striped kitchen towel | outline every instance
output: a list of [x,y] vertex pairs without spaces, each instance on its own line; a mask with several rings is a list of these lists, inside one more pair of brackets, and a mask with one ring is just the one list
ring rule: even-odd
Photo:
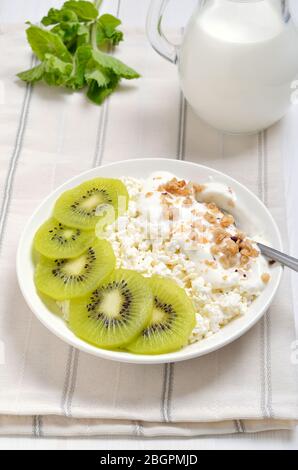
[[294,327],[289,272],[285,272],[280,290],[268,312],[260,322],[244,336],[221,350],[204,357],[177,364],[155,365],[134,365],[105,361],[73,349],[54,336],[41,325],[26,305],[18,288],[15,270],[15,253],[22,228],[33,210],[47,194],[67,179],[91,167],[127,158],[160,157],[183,159],[209,165],[238,179],[257,194],[268,205],[285,236],[285,205],[281,174],[281,126],[277,125],[259,134],[240,137],[224,135],[207,127],[193,113],[180,93],[176,69],[152,51],[142,32],[129,30],[125,44],[119,48],[119,55],[143,74],[139,81],[125,85],[100,107],[90,104],[82,94],[72,94],[38,84],[33,87],[19,82],[14,74],[32,65],[32,58],[25,42],[23,26],[3,26],[0,31],[0,48],[2,55],[0,78],[0,203],[0,434],[32,434],[36,436],[99,435],[128,434],[142,436],[170,435],[191,436],[206,434],[244,432],[291,428],[297,418],[297,368],[293,351]]

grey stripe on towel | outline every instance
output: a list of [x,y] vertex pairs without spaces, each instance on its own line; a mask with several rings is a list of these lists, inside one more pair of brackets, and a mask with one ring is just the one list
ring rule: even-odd
[[[161,404],[161,418],[163,422],[171,422],[172,420],[171,412],[172,406],[172,398],[174,377],[175,367],[174,363],[169,363],[164,365],[164,372],[162,393]],[[181,160],[185,160],[185,147],[186,129],[187,107],[187,103],[183,95],[182,91],[180,91],[179,100],[179,111],[178,130],[177,153],[176,159]]]
[[[261,355],[260,359],[261,375],[261,399],[260,404],[262,416],[264,418],[274,418],[274,414],[272,402],[272,392],[271,369],[271,353],[270,330],[270,311],[268,310],[263,317],[260,323],[260,339]],[[265,204],[268,204],[268,166],[267,162],[268,158],[267,149],[267,131],[261,131],[258,136],[258,195]]]

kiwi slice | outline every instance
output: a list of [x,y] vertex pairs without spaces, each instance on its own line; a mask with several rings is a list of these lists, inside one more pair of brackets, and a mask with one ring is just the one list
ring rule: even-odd
[[115,221],[120,214],[126,211],[128,204],[128,194],[125,186],[120,180],[103,178],[95,178],[63,193],[56,202],[53,215],[58,221],[69,226],[87,230],[94,229],[97,224],[104,226]]
[[172,280],[155,275],[148,281],[153,292],[154,302],[150,322],[147,326],[136,339],[136,340],[127,346],[128,351],[138,354],[161,354],[175,351],[186,345],[189,337],[195,325],[195,311],[192,303],[185,291],[181,288]]
[[63,224],[52,218],[51,218],[42,225],[35,234],[34,241],[34,248],[41,254],[49,258],[70,258],[78,256],[84,252],[93,242],[95,239],[94,231],[87,231],[77,228],[70,227]]
[[113,250],[109,242],[105,240],[97,240],[91,245],[81,254],[77,257],[68,259],[66,258],[50,259],[42,256],[37,266],[35,273],[35,283],[38,290],[47,295],[57,300],[69,299],[86,295],[97,287],[115,268],[115,258]]
[[78,299],[71,301],[69,326],[74,333],[85,341],[102,348],[111,349],[121,347],[130,342],[139,334],[148,322],[152,311],[153,299],[150,287],[147,280],[140,274],[134,271],[118,269],[114,271],[104,282],[100,284],[92,294],[84,298]]

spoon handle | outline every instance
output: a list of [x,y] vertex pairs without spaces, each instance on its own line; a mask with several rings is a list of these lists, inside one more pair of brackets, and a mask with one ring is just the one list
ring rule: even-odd
[[273,248],[267,246],[260,243],[257,243],[260,250],[263,255],[288,267],[293,270],[298,271],[298,259],[285,254]]

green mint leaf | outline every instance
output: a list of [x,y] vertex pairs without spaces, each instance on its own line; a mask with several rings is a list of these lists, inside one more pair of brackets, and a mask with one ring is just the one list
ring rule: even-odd
[[51,32],[58,35],[62,41],[69,51],[73,54],[76,52],[77,48],[81,46],[81,45],[85,45],[90,43],[90,31],[89,27],[81,23],[63,22],[58,24],[51,29]]
[[42,79],[44,72],[44,64],[40,64],[30,69],[25,71],[18,74],[17,75],[20,79],[26,82],[30,82],[33,83],[38,81]]
[[60,37],[52,32],[43,29],[32,25],[26,31],[28,41],[33,51],[41,62],[44,60],[46,54],[52,54],[56,56],[63,61],[67,62],[72,63],[72,57],[66,47],[63,43]]
[[106,98],[117,88],[119,81],[119,77],[115,77],[110,81],[109,85],[105,87],[105,86],[101,87],[99,86],[96,80],[91,80],[87,91],[87,97],[94,103],[98,105],[101,105]]
[[65,8],[60,9],[51,8],[48,13],[47,15],[42,18],[41,23],[45,26],[47,26],[55,24],[62,22],[77,22],[78,20],[76,13],[69,9]]
[[123,39],[123,32],[116,29],[121,23],[119,19],[112,15],[108,14],[103,14],[105,15],[100,16],[97,22],[96,37],[98,47],[102,47],[110,44],[114,46],[118,45]]
[[33,83],[38,81],[43,80],[49,85],[54,86],[60,86],[66,84],[70,77],[73,69],[73,65],[69,63],[63,61],[51,54],[46,54],[43,62],[35,67],[19,74],[18,73],[18,77],[24,81]]
[[48,14],[42,18],[41,23],[45,26],[47,26],[61,22],[60,21],[60,10],[53,8],[51,8],[48,12]]
[[98,11],[97,9],[93,3],[89,1],[77,0],[79,1],[73,0],[69,0],[64,3],[63,7],[72,11],[76,14],[79,20],[84,21],[90,21],[95,20],[98,16]]
[[128,66],[118,59],[102,52],[97,50],[93,50],[93,58],[102,68],[110,70],[116,75],[122,78],[129,79],[139,78],[140,76],[136,71]]
[[70,77],[72,73],[73,69],[73,65],[65,62],[61,60],[55,56],[51,54],[46,54],[45,59],[43,63],[44,69],[44,73],[43,78],[45,82],[49,85],[54,86],[60,86],[66,84]]
[[112,15],[106,14],[99,16],[98,9],[92,1],[76,0],[67,0],[60,9],[51,8],[46,16],[42,17],[42,25],[51,27],[50,30],[30,24],[26,31],[28,41],[33,51],[41,62],[38,66],[18,74],[19,78],[24,81],[33,83],[40,80],[52,86],[63,86],[77,91],[88,85],[87,96],[93,102],[100,105],[117,87],[121,78],[132,79],[140,76],[136,71],[114,57],[105,53],[98,48],[107,50],[107,46],[116,46],[123,40],[123,34],[118,28],[121,23],[119,19]]
[[104,72],[99,69],[93,69],[91,68],[90,70],[86,70],[85,75],[86,80],[88,84],[92,81],[95,80],[98,86],[101,87],[108,87],[110,80],[109,76],[107,76]]
[[111,42],[113,46],[115,46],[119,45],[120,42],[124,40],[124,35],[122,31],[115,31],[112,36],[111,35],[110,42]]
[[75,63],[73,76],[68,80],[67,86],[75,90],[83,88],[86,85],[85,72],[87,65],[92,56],[92,49],[90,45],[79,46],[75,54],[74,63]]

